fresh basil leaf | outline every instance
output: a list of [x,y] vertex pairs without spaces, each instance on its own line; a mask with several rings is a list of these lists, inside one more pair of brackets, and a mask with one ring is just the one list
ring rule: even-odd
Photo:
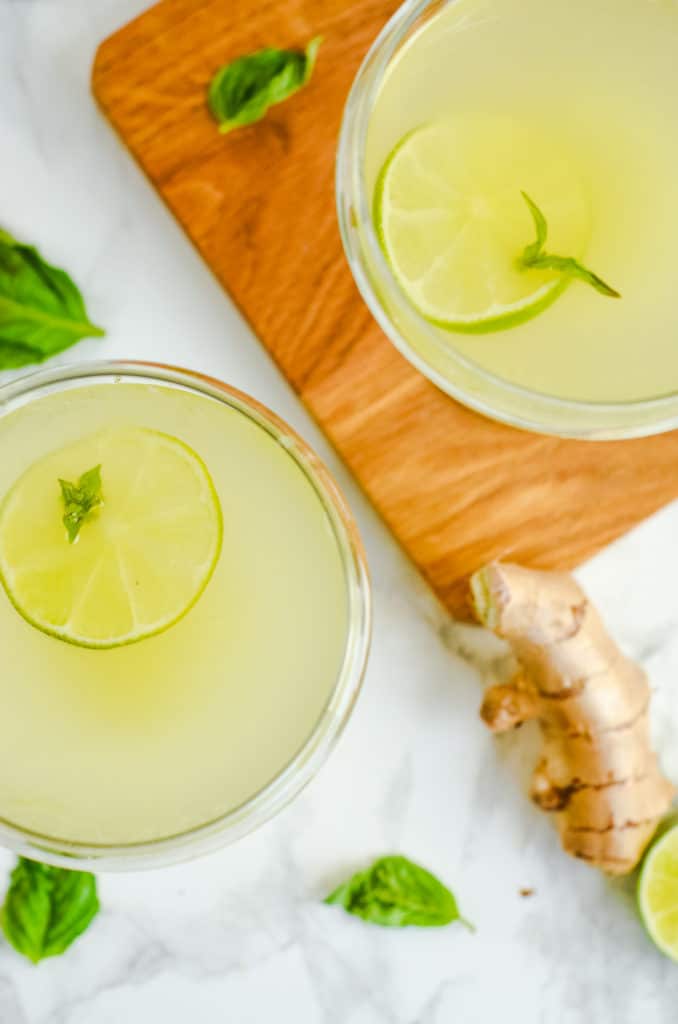
[[568,276],[584,281],[605,296],[617,298],[621,297],[619,293],[599,277],[574,258],[556,256],[545,253],[534,258],[529,265],[534,269],[552,269]]
[[221,68],[212,79],[208,92],[208,106],[222,133],[227,133],[236,128],[254,123],[262,119],[270,107],[287,99],[308,83],[313,71],[322,38],[317,36],[308,45],[305,51],[267,48],[237,59]]
[[81,293],[66,272],[45,262],[34,247],[22,244],[0,228],[0,370],[19,367],[31,363],[41,362],[88,336],[102,336],[104,331],[90,322]]
[[547,253],[543,251],[544,246],[547,239],[548,231],[546,218],[535,202],[523,190],[521,194],[532,216],[535,226],[537,237],[535,241],[526,246],[519,260],[519,267],[524,270],[531,269],[548,269],[557,271],[565,276],[582,280],[607,297],[620,298],[620,293],[610,286],[601,278],[573,257],[564,257]]
[[378,859],[368,870],[356,874],[349,881],[338,887],[324,902],[328,904],[342,906],[346,911],[374,924],[387,927],[417,926],[422,927],[440,927],[458,920],[469,928],[473,928],[460,914],[454,895],[434,876],[422,867],[402,856],[389,856]]
[[88,873],[52,867],[20,857],[13,872],[5,903],[0,912],[0,923],[5,936],[17,951],[35,963],[43,959],[63,953],[79,935],[85,931],[99,910],[95,876]]
[[546,220],[542,212],[528,195],[523,190],[522,196],[529,209],[534,221],[537,235],[536,241],[525,248],[522,259],[523,263],[529,264],[531,260],[539,256],[547,239],[548,233],[548,229]]
[[103,504],[101,472],[101,466],[99,465],[82,474],[77,484],[61,479],[59,481],[65,512],[62,520],[67,530],[69,543],[73,544],[77,538],[83,523],[92,512]]

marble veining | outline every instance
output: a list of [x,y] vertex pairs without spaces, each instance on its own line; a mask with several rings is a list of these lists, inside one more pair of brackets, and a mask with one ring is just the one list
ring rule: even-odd
[[[101,878],[102,915],[66,956],[33,968],[0,942],[0,1024],[270,1024],[484,1024],[496,1020],[526,1024],[670,1024],[678,1013],[678,968],[656,952],[643,935],[628,882],[611,883],[562,855],[550,823],[524,796],[538,746],[532,729],[495,741],[476,718],[482,683],[507,668],[502,647],[476,630],[450,622],[426,589],[97,111],[87,88],[95,44],[146,5],[144,0],[0,0],[0,223],[72,270],[86,293],[92,316],[108,328],[107,339],[87,341],[63,358],[127,357],[160,359],[206,371],[254,394],[294,424],[327,459],[346,491],[366,541],[374,578],[376,615],[373,653],[361,701],[342,742],[317,781],[278,819],[236,846],[189,865],[140,874]],[[666,768],[678,781],[678,609],[674,593],[678,569],[678,506],[668,508],[587,565],[578,573],[624,647],[648,667],[654,687],[653,726]],[[477,930],[390,931],[371,929],[320,902],[341,878],[379,854],[397,849],[428,865],[451,885]],[[14,858],[0,853],[2,885]]]

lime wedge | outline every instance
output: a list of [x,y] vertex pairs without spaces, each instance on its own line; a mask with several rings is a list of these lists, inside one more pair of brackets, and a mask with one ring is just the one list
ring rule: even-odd
[[382,247],[399,284],[409,301],[426,319],[443,328],[466,333],[481,333],[510,327],[531,318],[551,304],[565,288],[568,280],[554,271],[519,270],[518,261],[526,246],[535,240],[535,226],[521,193],[528,193],[548,218],[548,251],[583,257],[592,231],[587,193],[570,157],[555,140],[541,136],[534,127],[511,118],[482,116],[441,121],[414,130],[398,143],[380,173],[375,190],[374,219]]
[[641,917],[650,936],[659,949],[669,957],[678,961],[678,824],[659,838],[651,848],[644,861],[638,884],[638,900]]
[[[0,506],[0,578],[15,609],[36,628],[59,639],[82,647],[109,648],[132,643],[163,631],[183,617],[200,597],[214,570],[220,554],[223,528],[220,504],[207,469],[195,452],[173,437],[143,427],[104,431],[52,453],[34,464],[16,482]],[[103,504],[84,521],[75,543],[70,543],[63,521],[64,507],[58,480],[77,481],[83,473],[101,464]]]

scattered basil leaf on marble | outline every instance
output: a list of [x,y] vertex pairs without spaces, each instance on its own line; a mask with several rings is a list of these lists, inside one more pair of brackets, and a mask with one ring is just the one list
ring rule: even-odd
[[48,264],[34,247],[18,242],[5,231],[0,229],[0,370],[20,367],[32,363],[39,363],[65,349],[85,337],[102,336],[105,332],[90,322],[81,293],[68,274],[63,270]]
[[221,68],[212,79],[208,92],[208,106],[222,133],[227,133],[238,127],[254,123],[262,119],[270,107],[287,99],[307,84],[313,72],[322,38],[317,37],[310,41],[305,51],[268,48],[238,58]]
[[579,279],[591,286],[600,293],[608,297],[621,298],[620,293],[610,286],[597,275],[573,257],[564,257],[543,252],[548,234],[548,228],[546,218],[535,202],[523,191],[522,196],[533,218],[537,236],[535,241],[526,246],[518,262],[521,270],[538,269],[554,270],[567,277]]
[[66,528],[70,544],[74,543],[77,538],[83,523],[91,513],[103,504],[101,472],[101,466],[99,465],[82,474],[77,484],[61,479],[59,481],[65,512],[62,520]]
[[16,950],[35,963],[45,958],[62,954],[87,928],[99,910],[95,876],[88,873],[53,867],[29,860],[21,857],[12,873],[9,890],[0,914],[0,924],[6,937]]
[[402,856],[395,855],[378,859],[369,869],[358,873],[328,896],[324,903],[343,907],[346,911],[374,924],[386,927],[440,927],[458,920],[472,931],[474,927],[461,916],[454,895],[434,876],[422,867]]

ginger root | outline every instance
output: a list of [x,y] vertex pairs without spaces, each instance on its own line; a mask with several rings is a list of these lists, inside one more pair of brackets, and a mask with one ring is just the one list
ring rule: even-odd
[[567,573],[539,572],[507,564],[491,564],[471,578],[471,595],[478,620],[508,642],[521,668],[510,684],[491,687],[485,696],[480,715],[492,731],[505,732],[530,719],[538,719],[544,739],[543,755],[534,774],[531,796],[541,808],[554,813],[565,851],[612,874],[626,874],[636,866],[673,798],[675,789],[662,774],[650,741],[648,715],[650,693],[646,676],[639,666],[624,656],[607,632],[597,612],[573,578]]

